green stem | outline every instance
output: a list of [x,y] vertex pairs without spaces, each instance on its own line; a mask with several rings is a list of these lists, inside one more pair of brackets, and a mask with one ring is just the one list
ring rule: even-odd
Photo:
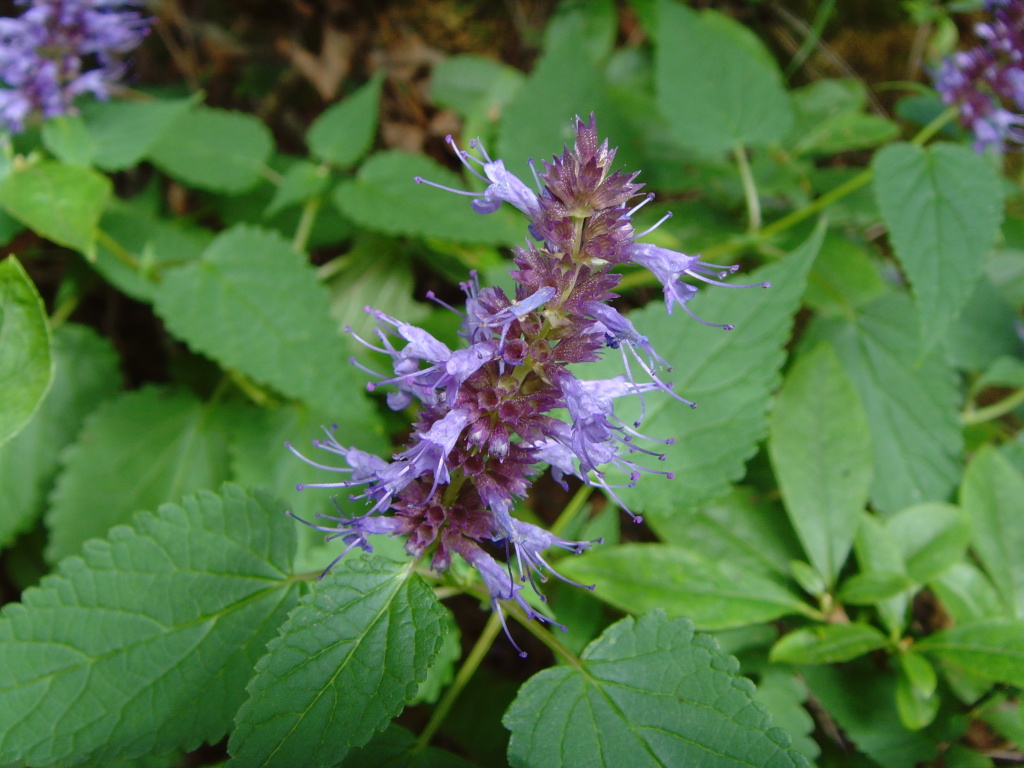
[[586,503],[593,491],[591,486],[584,484],[578,490],[563,510],[556,521],[550,528],[550,532],[554,535],[559,535],[575,518],[582,509]]
[[96,234],[96,240],[108,250],[119,260],[134,271],[140,273],[140,263],[137,257],[127,250],[108,233],[97,227]]
[[733,147],[733,152],[741,180],[748,213],[748,232],[755,233],[760,230],[762,221],[760,203],[755,183],[745,149],[742,145],[738,144]]
[[318,196],[306,201],[303,207],[300,219],[293,240],[293,249],[300,253],[304,253],[317,215],[322,203],[322,198]]
[[421,750],[428,746],[459,696],[474,674],[496,638],[501,628],[500,616],[493,612],[474,646],[471,650],[452,683],[448,688],[436,707],[430,719],[417,740],[415,749]]
[[961,414],[961,422],[965,425],[974,425],[997,419],[1012,411],[1024,403],[1024,389],[1020,389],[1007,397],[991,405],[977,409],[970,407]]

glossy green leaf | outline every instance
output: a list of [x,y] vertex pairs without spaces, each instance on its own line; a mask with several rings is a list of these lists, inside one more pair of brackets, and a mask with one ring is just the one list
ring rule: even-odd
[[[902,635],[907,626],[910,602],[909,597],[913,584],[906,572],[906,566],[898,544],[892,539],[881,520],[875,515],[865,513],[855,541],[855,551],[860,572],[849,579],[850,585],[840,592],[840,597],[856,604],[858,596],[861,602],[875,606],[884,625],[892,637]],[[902,579],[906,579],[904,589],[894,592],[900,585]],[[848,595],[847,589],[854,594]]]
[[914,645],[916,651],[925,654],[953,667],[989,680],[1024,687],[1024,620],[992,619],[962,624],[931,635]]
[[891,537],[898,545],[905,561],[908,575],[918,583],[928,582],[950,568],[964,556],[971,535],[967,517],[959,508],[947,504],[931,503],[908,508],[886,520],[885,527]]
[[870,570],[865,572],[855,574],[843,582],[838,594],[841,602],[854,605],[874,605],[892,598],[913,587],[915,583],[909,576],[902,572],[881,570]]
[[866,305],[854,317],[823,320],[812,331],[812,338],[826,338],[831,342],[867,410],[875,462],[870,502],[878,509],[889,514],[921,502],[945,500],[958,481],[963,441],[958,414],[960,396],[955,373],[937,352],[921,359],[914,309],[906,296],[894,292]]
[[312,154],[317,158],[340,168],[346,168],[353,165],[365,155],[371,147],[377,130],[381,89],[384,79],[382,71],[376,75],[367,83],[327,109],[313,121],[306,135],[306,141]]
[[763,146],[780,140],[788,131],[793,119],[791,103],[773,59],[744,27],[711,10],[699,14],[672,0],[658,0],[656,4],[658,21],[655,72],[657,101],[660,112],[668,121],[676,138],[687,147],[706,153],[725,153],[737,146]]
[[291,615],[256,667],[256,674],[248,687],[249,698],[236,715],[237,728],[230,739],[231,766],[294,766],[295,756],[301,754],[304,766],[331,767],[343,759],[350,748],[363,746],[394,717],[414,694],[440,648],[445,611],[410,565],[352,557],[341,561],[322,582],[317,582]]
[[348,349],[330,317],[328,292],[318,281],[315,270],[275,232],[239,225],[220,234],[204,253],[201,260],[169,273],[159,286],[154,307],[173,334],[186,341],[191,348],[218,361],[225,368],[239,371],[326,412],[352,407],[363,387],[347,362]]
[[860,399],[830,345],[822,344],[799,359],[790,372],[772,413],[769,442],[769,453],[789,516],[806,553],[831,586],[845,562],[866,504],[872,476],[872,457],[868,422]]
[[932,581],[928,586],[934,591],[946,610],[956,623],[964,623],[994,617],[1005,616],[1006,610],[1003,605],[999,594],[987,577],[978,567],[968,561],[961,561]]
[[196,99],[191,97],[182,99],[88,101],[81,106],[82,119],[93,148],[92,162],[99,168],[106,171],[118,171],[127,169],[140,163],[151,148],[163,137],[170,127],[188,111]]
[[559,560],[559,570],[572,579],[596,586],[595,596],[624,610],[637,613],[659,608],[674,616],[686,616],[702,629],[721,629],[768,621],[786,615],[806,613],[809,609],[797,596],[773,578],[726,561],[708,558],[696,547],[655,544],[627,544],[611,548],[599,548],[582,556]]
[[635,768],[700,765],[706,768],[806,766],[806,760],[790,746],[790,739],[782,730],[771,726],[768,714],[755,702],[753,684],[738,675],[738,663],[721,652],[713,638],[695,633],[690,622],[653,613],[635,620],[629,617],[613,625],[583,653],[579,664],[550,668],[527,680],[503,720],[510,732],[509,759],[513,768],[552,768],[565,765],[628,766]]
[[87,415],[103,401],[115,395],[121,384],[117,355],[110,343],[86,326],[65,323],[53,334],[55,370],[53,385],[38,411],[22,432],[0,448],[0,547],[9,542],[14,535],[27,529],[43,511],[45,498],[58,470],[58,455],[77,435]]
[[1024,476],[993,448],[985,446],[978,451],[966,470],[960,496],[961,503],[969,518],[972,535],[972,546],[1011,614],[1019,618],[1024,617],[1024,518],[1021,514],[1021,501],[1024,497]]
[[220,494],[207,492],[135,517],[131,526],[116,527],[106,539],[90,541],[81,557],[67,560],[39,586],[24,592],[22,603],[7,604],[0,615],[0,711],[6,713],[0,735],[0,763],[20,762],[34,766],[72,765],[89,755],[98,766],[112,763],[114,759],[164,753],[174,748],[195,749],[204,741],[215,743],[225,735],[242,700],[255,661],[295,601],[298,585],[290,579],[289,560],[294,542],[292,522],[278,513],[272,498],[249,495],[236,486],[225,486]]
[[[765,436],[772,393],[777,388],[792,319],[798,307],[808,269],[817,254],[825,230],[821,227],[802,245],[777,263],[736,279],[745,284],[769,280],[773,287],[738,290],[704,286],[687,306],[707,321],[735,323],[735,329],[729,332],[696,323],[680,313],[667,317],[664,305],[656,301],[628,317],[668,363],[677,366],[669,378],[679,394],[700,404],[695,411],[669,397],[656,394],[646,395],[646,418],[639,431],[657,438],[673,438],[676,442],[662,449],[668,458],[659,467],[675,472],[674,480],[643,476],[637,488],[617,491],[633,510],[651,518],[679,514],[699,504],[721,496],[743,475],[745,462],[757,451],[757,443]],[[606,355],[603,362],[589,366],[588,379],[621,375],[623,362],[617,354]],[[639,406],[625,402],[616,411],[627,422],[639,416]]]
[[828,624],[794,630],[783,636],[770,650],[770,660],[779,663],[804,664],[831,664],[849,661],[860,656],[888,645],[888,639],[876,628],[866,624],[852,623],[848,624]]
[[388,234],[421,237],[434,237],[458,242],[509,245],[521,242],[526,230],[524,222],[509,205],[490,215],[481,215],[473,211],[467,198],[424,184],[416,184],[414,178],[419,177],[456,189],[465,189],[468,185],[455,174],[425,156],[390,150],[374,154],[361,165],[355,179],[341,183],[334,191],[333,200],[343,214],[367,228]]
[[227,477],[228,462],[226,429],[231,415],[220,407],[205,404],[186,391],[149,387],[107,401],[89,417],[76,443],[61,456],[63,464],[46,518],[51,537],[45,554],[51,563],[78,551],[85,540],[104,535],[114,525],[126,523],[135,511],[155,508],[165,501],[176,501],[189,492],[219,487]]
[[992,251],[1002,218],[1002,191],[996,172],[989,162],[966,146],[940,143],[924,148],[906,143],[897,143],[884,148],[873,157],[875,193],[894,248],[914,290],[920,320],[922,349],[927,351],[943,336],[949,325],[967,299],[980,276]]
[[11,172],[0,185],[0,205],[12,216],[44,238],[88,255],[93,252],[95,231],[102,212],[112,191],[112,185],[109,179],[93,170],[49,160],[45,160]]
[[39,408],[51,386],[54,368],[49,320],[42,300],[34,284],[16,257],[10,256],[0,262],[0,390],[3,394],[3,405],[0,409],[0,446],[19,433],[30,421]]
[[908,729],[912,731],[921,730],[933,722],[939,710],[941,702],[940,697],[933,692],[926,693],[913,683],[902,665],[897,672],[896,704],[901,723]]
[[239,193],[251,188],[261,177],[274,147],[273,137],[266,125],[254,115],[200,106],[178,117],[147,153],[148,158],[159,168],[170,176],[189,185],[216,192]]

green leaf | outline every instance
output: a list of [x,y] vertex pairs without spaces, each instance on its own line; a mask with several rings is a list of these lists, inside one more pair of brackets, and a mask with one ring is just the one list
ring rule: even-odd
[[110,343],[85,325],[65,324],[55,331],[53,338],[55,369],[53,385],[38,411],[22,432],[0,448],[0,546],[7,544],[16,534],[26,530],[43,511],[45,496],[58,470],[58,455],[77,435],[87,415],[103,401],[113,396],[121,388],[117,354]]
[[884,525],[892,540],[896,542],[906,563],[907,573],[915,582],[923,584],[940,575],[950,568],[964,556],[970,537],[970,528],[966,515],[958,508],[948,504],[930,503],[905,509],[888,519]]
[[402,727],[392,724],[381,733],[377,735],[364,747],[352,750],[338,768],[366,768],[370,766],[374,768],[473,768],[473,764],[454,754],[443,750],[431,747],[422,748],[417,745],[417,739]]
[[872,456],[868,422],[860,399],[830,345],[822,344],[799,359],[790,372],[772,414],[769,441],[769,453],[790,519],[811,561],[824,576],[829,587],[833,584],[848,556],[867,500],[872,471]]
[[104,171],[120,171],[136,166],[165,134],[173,123],[184,115],[195,101],[194,96],[183,99],[157,99],[142,101],[115,100],[86,102],[81,107],[82,119],[93,148],[92,163]]
[[954,372],[937,352],[921,359],[913,307],[907,297],[893,292],[865,306],[854,317],[823,320],[810,333],[811,341],[824,337],[831,342],[861,398],[868,415],[874,456],[874,475],[870,501],[880,511],[891,513],[921,502],[945,500],[958,480],[963,439],[958,414],[960,396]]
[[256,674],[248,686],[249,698],[236,715],[237,728],[230,738],[231,765],[293,766],[297,754],[305,766],[333,766],[352,748],[364,745],[397,714],[414,694],[440,648],[445,610],[410,566],[388,561],[350,558],[336,565],[324,582],[318,582],[290,616],[256,667]]
[[708,11],[700,15],[672,0],[657,0],[658,27],[655,66],[657,102],[661,113],[670,124],[676,138],[686,146],[704,153],[730,153],[736,146],[764,146],[782,139],[792,123],[792,107],[773,59],[745,28],[719,14]]
[[914,683],[908,675],[906,666],[900,665],[897,675],[896,704],[901,723],[908,729],[912,731],[920,730],[933,722],[938,712],[941,701],[934,691],[927,693]]
[[458,195],[423,184],[415,184],[414,178],[419,177],[456,189],[464,188],[466,184],[456,175],[426,156],[409,154],[391,150],[374,154],[362,164],[354,180],[342,182],[334,190],[333,199],[340,211],[355,222],[373,230],[387,234],[421,237],[434,237],[458,242],[509,245],[521,242],[526,229],[520,218],[512,215],[508,206],[492,214],[480,215],[473,211],[468,200]]
[[887,287],[881,277],[879,269],[873,261],[864,247],[831,231],[827,235],[809,276],[804,302],[818,313],[829,316],[847,315],[886,292]]
[[903,572],[880,570],[871,570],[861,573],[855,574],[844,581],[838,595],[841,602],[854,605],[874,605],[893,598],[914,586],[915,582]]
[[274,147],[273,137],[268,128],[255,116],[245,113],[202,107],[183,114],[175,120],[146,155],[159,168],[170,176],[189,185],[216,192],[237,193],[247,190],[260,179]]
[[327,167],[322,167],[308,161],[302,160],[296,162],[285,171],[272,199],[264,213],[265,217],[271,217],[284,209],[319,196],[325,191],[329,183],[329,173]]
[[[176,220],[159,217],[152,212],[145,199],[114,200],[104,213],[99,226],[110,238],[103,238],[97,243],[95,267],[106,280],[131,297],[140,301],[152,302],[157,291],[158,278],[166,270],[197,260],[213,239],[213,234],[207,229]],[[132,268],[115,251],[122,249],[138,259],[138,267]]]
[[758,678],[755,700],[765,707],[771,716],[773,723],[787,732],[793,741],[793,748],[812,761],[820,755],[820,748],[811,735],[815,728],[815,722],[804,706],[808,696],[808,691],[801,679],[789,671],[769,667],[761,671]]
[[[647,416],[641,431],[657,438],[675,438],[675,443],[664,448],[667,458],[663,465],[677,475],[671,481],[645,476],[636,489],[622,489],[619,496],[636,511],[663,518],[720,496],[745,473],[744,462],[757,451],[757,443],[765,436],[772,392],[777,388],[793,315],[797,310],[807,272],[821,245],[824,228],[820,226],[803,245],[778,262],[741,278],[743,284],[771,280],[772,288],[735,290],[705,286],[687,306],[698,316],[713,322],[735,323],[735,330],[728,332],[698,324],[683,316],[666,317],[664,305],[657,301],[628,317],[665,360],[678,366],[672,376],[675,391],[701,405],[692,411],[672,398],[656,394],[646,396]],[[616,355],[607,355],[603,361],[590,367],[588,377],[614,376],[622,373],[622,360]],[[639,407],[626,404],[619,415],[627,423],[639,415]]]
[[221,233],[204,253],[201,260],[168,273],[157,291],[155,308],[173,334],[186,341],[192,349],[218,361],[223,367],[241,372],[328,413],[350,407],[362,388],[354,372],[345,363],[349,350],[330,319],[328,291],[317,281],[315,269],[278,234],[252,227],[238,226]]
[[49,391],[54,373],[49,322],[44,304],[34,284],[17,259],[12,255],[0,262],[0,390],[3,394],[3,406],[0,410],[0,446],[19,433],[33,417]]
[[45,555],[51,563],[78,551],[85,540],[104,535],[111,526],[127,522],[135,511],[154,508],[165,501],[176,501],[186,494],[205,488],[217,488],[227,477],[226,427],[231,415],[222,408],[207,406],[189,392],[150,387],[122,395],[105,403],[88,418],[77,442],[61,457],[63,465],[46,519],[51,536]]
[[1024,687],[1024,620],[992,619],[962,624],[929,636],[914,645],[915,649],[957,669],[993,681]]
[[714,560],[728,561],[733,565],[765,573],[788,576],[790,560],[800,557],[800,547],[781,508],[748,488],[736,488],[729,495],[688,512],[665,516],[657,515],[647,519],[661,540],[670,544],[678,542],[699,541],[701,553]]
[[369,82],[326,110],[314,120],[306,135],[306,141],[312,154],[320,160],[341,168],[351,167],[371,149],[378,123],[381,88],[384,78],[380,71]]
[[793,151],[798,154],[814,154],[831,155],[854,150],[871,148],[890,141],[899,135],[899,126],[892,121],[863,111],[867,105],[866,87],[858,80],[835,80],[823,79],[791,92],[797,114],[797,123],[791,132]]
[[135,517],[131,526],[114,528],[107,539],[90,541],[80,558],[67,559],[40,587],[25,591],[22,604],[7,604],[0,615],[0,710],[9,714],[0,735],[0,762],[72,765],[89,755],[100,766],[118,759],[197,748],[204,741],[215,743],[227,733],[257,658],[295,600],[298,586],[289,576],[289,559],[294,543],[292,522],[279,513],[272,498],[248,495],[236,486],[225,486],[220,495],[207,492]]
[[43,125],[41,135],[44,146],[59,160],[69,165],[88,168],[92,163],[96,149],[95,145],[81,117],[70,115],[63,115],[47,120]]
[[95,230],[112,189],[110,180],[93,170],[45,160],[14,171],[7,176],[0,187],[0,203],[9,214],[43,237],[89,256],[93,252]]
[[[508,65],[493,59],[467,54],[446,57],[431,69],[430,88],[431,97],[438,106],[452,109],[466,117],[484,116],[501,112],[522,86],[525,78],[522,72]],[[476,135],[464,130],[463,135]]]
[[1005,616],[1006,611],[995,588],[983,572],[970,562],[961,561],[930,583],[929,587],[935,592],[945,609],[956,623],[965,623],[987,618]]
[[926,353],[944,335],[950,323],[968,298],[992,251],[1002,218],[1003,198],[998,176],[989,161],[965,146],[940,143],[924,148],[899,142],[882,149],[872,158],[875,194],[897,256],[913,287],[922,330],[921,347]]
[[[543,51],[525,81],[502,111],[497,155],[514,174],[525,170],[528,159],[550,157],[566,144],[572,147],[575,137],[573,118],[577,115],[586,121],[592,112],[598,117],[601,134],[612,137],[612,146],[623,144],[625,132],[621,121],[610,101],[604,78],[606,63],[613,46],[618,21],[614,3],[604,0],[594,0],[584,3],[561,3],[545,31]],[[625,161],[620,152],[618,162]]]
[[878,674],[877,666],[870,659],[868,663],[855,662],[843,667],[811,666],[801,669],[803,677],[815,698],[858,750],[885,768],[909,768],[929,762],[936,754],[936,745],[919,732],[908,731],[901,725],[896,708],[896,681],[894,676]]
[[[860,597],[862,602],[876,606],[880,618],[891,636],[901,636],[907,627],[911,592],[913,585],[906,573],[906,566],[897,543],[893,541],[880,519],[875,515],[865,513],[855,541],[855,551],[860,573],[851,578],[851,603]],[[906,578],[906,587],[898,593],[892,593],[899,586],[901,578]],[[841,599],[848,599],[847,591],[841,591]]]
[[1024,619],[1024,559],[1021,555],[1024,550],[1024,518],[1021,514],[1021,500],[1024,496],[1024,476],[993,448],[984,445],[977,453],[967,468],[960,494],[961,503],[969,518],[972,535],[972,545],[986,571],[994,583],[1011,615]]
[[771,649],[769,659],[777,663],[806,664],[831,664],[849,661],[867,653],[887,646],[889,641],[877,628],[866,624],[853,623],[849,624],[830,624],[794,630],[783,636]]
[[807,613],[809,609],[798,597],[769,576],[720,560],[708,558],[694,549],[662,544],[627,544],[611,548],[597,549],[577,558],[559,560],[559,570],[572,579],[596,584],[595,596],[624,610],[637,613],[661,607],[671,615],[687,616],[701,629],[721,629],[768,621],[786,615]]
[[754,699],[754,686],[739,675],[737,661],[721,653],[713,638],[695,633],[690,622],[654,613],[636,619],[626,618],[612,626],[584,652],[578,664],[550,668],[532,677],[522,688],[503,720],[510,732],[509,759],[513,767],[543,768],[567,765],[648,767],[701,765],[705,768],[807,766],[805,759],[790,747],[790,739],[783,731],[770,725],[770,717]]

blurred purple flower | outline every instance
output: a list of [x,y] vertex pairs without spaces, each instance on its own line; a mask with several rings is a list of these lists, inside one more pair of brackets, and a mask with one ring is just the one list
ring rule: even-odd
[[[610,304],[620,277],[612,269],[625,264],[649,268],[663,285],[667,310],[686,305],[698,288],[684,279],[717,285],[735,268],[706,264],[695,257],[638,242],[630,218],[652,195],[630,207],[642,186],[634,181],[637,175],[611,171],[615,150],[598,141],[595,120],[575,122],[576,143],[534,174],[535,192],[488,155],[479,141],[470,142],[480,159],[449,142],[465,166],[487,185],[483,193],[448,190],[471,197],[474,211],[490,214],[506,201],[530,218],[529,231],[537,242],[515,250],[514,297],[495,287],[481,288],[475,274],[462,287],[467,299],[465,311],[428,296],[460,317],[466,348],[454,351],[423,330],[367,307],[378,322],[375,341],[359,339],[364,345],[389,357],[392,371],[386,374],[363,368],[377,380],[368,387],[393,386],[387,404],[397,411],[417,401],[420,411],[408,447],[389,462],[338,443],[332,432],[315,446],[344,458],[347,467],[330,467],[298,455],[315,467],[345,474],[345,479],[300,487],[362,488],[354,497],[373,505],[362,517],[326,517],[332,525],[311,525],[354,548],[370,549],[367,533],[406,535],[406,550],[413,556],[429,555],[434,569],[446,569],[456,552],[479,572],[503,624],[502,603],[515,603],[527,617],[550,621],[528,604],[521,591],[528,582],[543,603],[539,587],[551,574],[561,579],[542,554],[552,546],[578,554],[596,542],[568,541],[511,516],[515,501],[525,496],[535,475],[547,464],[562,487],[568,474],[605,491],[626,510],[615,489],[635,486],[643,474],[674,475],[645,465],[666,458],[656,447],[671,443],[641,435],[644,396],[658,391],[695,406],[674,392],[660,372],[671,370],[646,337]],[[592,380],[577,377],[578,364],[599,360],[608,349],[622,356],[624,375]],[[641,400],[640,417],[628,424],[615,415],[615,401],[630,397]],[[479,545],[488,541],[505,550],[507,562],[501,563]]]
[[117,57],[134,49],[148,33],[150,20],[134,8],[139,4],[128,0],[18,0],[17,4],[28,7],[18,18],[0,18],[0,78],[7,87],[0,87],[0,123],[13,134],[22,131],[31,115],[49,118],[73,112],[73,102],[78,96],[89,93],[100,99],[108,98],[112,88],[124,74],[124,68]]
[[977,24],[974,31],[982,43],[967,51],[959,52],[946,59],[932,74],[935,87],[946,104],[957,107],[960,123],[975,135],[975,149],[979,152],[991,147],[1002,153],[1008,144],[1024,145],[1024,0],[986,0],[985,9],[994,15],[990,22]]

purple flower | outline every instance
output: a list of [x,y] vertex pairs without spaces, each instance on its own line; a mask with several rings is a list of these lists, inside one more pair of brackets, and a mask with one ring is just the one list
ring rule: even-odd
[[968,51],[959,52],[948,58],[932,73],[934,85],[945,103],[957,107],[960,123],[974,134],[976,151],[993,148],[1002,153],[1008,143],[1024,145],[1024,30],[1024,0],[988,0],[984,7],[994,16],[990,22],[977,24],[974,31],[982,43]]
[[[515,603],[528,618],[550,621],[532,608],[522,593],[527,582],[543,602],[539,587],[552,575],[564,581],[543,554],[550,547],[580,553],[595,542],[572,542],[514,518],[515,503],[527,495],[534,476],[547,465],[564,488],[569,474],[607,493],[632,515],[615,491],[636,485],[643,475],[675,476],[649,465],[667,459],[661,448],[672,440],[656,440],[640,433],[645,396],[661,391],[693,407],[661,377],[670,366],[627,318],[610,305],[620,278],[613,268],[630,264],[649,268],[663,285],[667,310],[686,305],[701,283],[717,285],[736,268],[708,264],[693,256],[638,242],[631,216],[654,196],[633,202],[641,188],[636,175],[611,171],[615,151],[598,140],[594,118],[587,123],[576,119],[576,143],[535,173],[536,193],[490,156],[479,141],[470,142],[479,158],[449,142],[464,165],[488,185],[483,193],[451,191],[473,197],[472,208],[490,214],[506,201],[526,215],[535,241],[515,250],[512,296],[497,287],[482,288],[475,273],[462,286],[467,303],[463,311],[427,295],[459,316],[465,348],[454,351],[425,331],[368,307],[378,322],[375,340],[357,340],[390,360],[391,374],[366,370],[377,379],[369,388],[389,386],[388,405],[398,410],[418,401],[420,411],[407,446],[389,462],[339,444],[332,432],[315,446],[342,458],[347,466],[331,467],[295,453],[318,468],[345,474],[344,479],[302,487],[361,489],[352,496],[372,506],[363,517],[330,517],[335,526],[309,524],[354,548],[368,549],[367,533],[404,535],[409,555],[430,557],[433,568],[444,571],[457,553],[479,572],[493,607],[503,618],[502,603]],[[621,356],[624,374],[606,379],[579,378],[578,367],[610,352]],[[640,398],[640,417],[628,425],[616,415],[616,400]],[[507,562],[501,563],[480,546],[486,542],[504,549]]]
[[0,77],[8,88],[0,88],[0,121],[11,132],[22,132],[28,118],[34,115],[49,118],[74,112],[73,101],[79,96],[88,93],[105,100],[125,71],[117,57],[134,49],[148,33],[150,20],[132,8],[139,4],[130,0],[19,0],[18,4],[28,6],[19,18],[0,18]]

